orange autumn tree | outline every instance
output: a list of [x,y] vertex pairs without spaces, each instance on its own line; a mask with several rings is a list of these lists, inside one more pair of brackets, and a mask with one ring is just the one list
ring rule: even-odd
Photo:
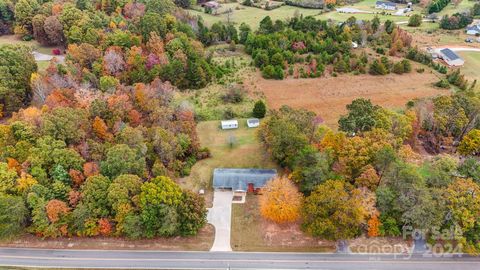
[[367,223],[368,227],[368,232],[367,232],[369,237],[375,237],[379,236],[379,228],[381,224],[379,218],[378,220],[378,215],[374,215],[369,219]]
[[104,121],[104,120],[97,116],[96,116],[92,125],[94,131],[97,136],[102,139],[107,141],[112,139],[113,137],[113,135],[108,131],[108,127]]
[[260,211],[262,216],[267,219],[279,223],[294,222],[300,217],[300,209],[302,200],[302,196],[295,185],[287,177],[277,177],[277,178],[270,180],[263,189],[263,196],[260,197]]

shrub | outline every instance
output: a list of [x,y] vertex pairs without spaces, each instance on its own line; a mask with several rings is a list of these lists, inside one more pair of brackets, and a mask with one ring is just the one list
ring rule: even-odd
[[421,25],[422,23],[422,16],[419,14],[415,14],[413,15],[409,18],[408,25],[409,26],[413,27],[417,27]]
[[253,109],[252,114],[255,118],[261,118],[265,117],[266,111],[266,107],[265,103],[261,100],[258,100],[255,104]]
[[448,80],[444,79],[441,79],[441,80],[435,83],[434,85],[437,87],[443,88],[447,89],[450,88],[450,84],[449,84]]

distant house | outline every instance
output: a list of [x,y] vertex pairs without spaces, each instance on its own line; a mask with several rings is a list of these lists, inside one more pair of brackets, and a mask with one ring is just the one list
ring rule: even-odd
[[253,128],[258,127],[260,123],[259,119],[255,118],[249,118],[251,119],[247,119],[247,125],[249,128]]
[[450,49],[446,48],[440,50],[438,56],[440,58],[444,61],[450,66],[461,66],[464,64],[464,60],[457,54],[453,51]]
[[397,8],[396,3],[391,2],[377,1],[375,5],[375,8],[379,9],[388,10],[396,10]]
[[236,193],[240,193],[253,192],[264,187],[266,183],[277,175],[277,171],[273,169],[246,169],[224,168],[215,168],[213,174],[213,189],[229,189]]
[[218,2],[214,1],[207,1],[209,2],[205,2],[202,4],[201,5],[205,10],[205,12],[210,13],[211,13],[215,10],[217,10],[220,6],[220,4]]
[[225,121],[221,121],[221,128],[225,130],[226,129],[234,129],[238,128],[238,121],[236,120],[223,120]]
[[473,25],[467,26],[466,30],[466,34],[471,35],[480,35],[480,24],[475,24]]

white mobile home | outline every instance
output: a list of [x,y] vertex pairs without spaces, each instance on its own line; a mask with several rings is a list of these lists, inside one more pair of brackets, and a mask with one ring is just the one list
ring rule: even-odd
[[238,121],[236,120],[223,120],[225,121],[221,121],[221,128],[225,130],[226,129],[234,129],[238,128]]
[[255,118],[249,118],[251,119],[247,119],[247,126],[250,128],[254,128],[258,127],[260,123],[259,119]]

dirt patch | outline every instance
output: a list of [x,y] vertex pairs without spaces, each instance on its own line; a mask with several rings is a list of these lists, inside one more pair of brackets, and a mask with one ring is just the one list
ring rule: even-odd
[[110,250],[114,249],[137,250],[177,250],[200,251],[208,251],[212,246],[214,238],[214,229],[212,225],[207,224],[204,228],[200,230],[197,236],[191,237],[153,238],[155,239],[129,240],[124,238],[106,237],[81,238],[77,237],[68,238],[44,239],[28,234],[18,237],[13,240],[0,242],[0,247],[33,248],[56,249],[97,249]]
[[[323,118],[326,124],[335,128],[339,117],[346,112],[345,106],[355,99],[361,97],[371,99],[373,103],[390,108],[403,108],[409,100],[419,99],[448,93],[448,90],[441,90],[433,87],[432,84],[440,79],[435,74],[426,70],[425,73],[418,73],[414,71],[412,73],[401,75],[391,74],[384,76],[360,75],[342,75],[338,77],[329,77],[310,79],[300,79],[268,80],[261,78],[259,73],[249,80],[255,80],[257,85],[250,88],[251,92],[258,91],[262,91],[265,95],[269,108],[277,109],[283,105],[288,105],[294,108],[304,108],[313,111]],[[251,85],[248,82],[244,85]]]
[[232,210],[232,232],[231,245],[234,251],[249,251],[306,252],[329,252],[334,251],[335,247],[334,242],[308,236],[301,231],[299,223],[280,225],[268,221],[261,217],[259,213],[258,199],[262,195],[248,195],[244,204],[234,204]]

